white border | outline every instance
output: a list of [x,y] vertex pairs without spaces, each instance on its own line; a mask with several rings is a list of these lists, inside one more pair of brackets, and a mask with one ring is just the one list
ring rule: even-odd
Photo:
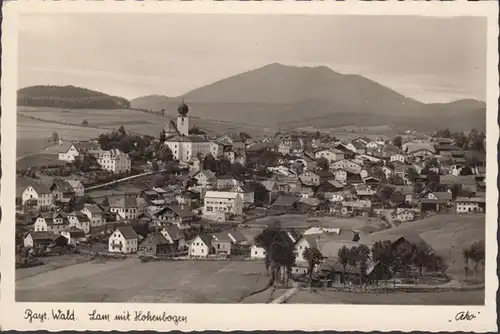
[[[0,261],[2,270],[0,324],[4,330],[178,330],[184,331],[193,330],[305,330],[309,331],[328,330],[387,331],[391,330],[412,331],[472,331],[477,332],[496,331],[496,292],[499,284],[496,275],[496,258],[497,206],[498,196],[496,182],[498,167],[496,160],[496,150],[499,133],[497,123],[498,74],[497,67],[498,6],[495,1],[477,2],[363,2],[200,2],[150,2],[83,1],[29,2],[22,1],[4,4],[3,9],[2,105],[3,113],[1,122],[3,170],[1,205],[3,213],[0,234],[2,248]],[[488,16],[487,91],[487,172],[486,257],[486,306],[402,306],[334,305],[208,304],[103,304],[81,303],[62,304],[52,303],[15,303],[14,257],[15,203],[14,197],[15,189],[16,133],[17,42],[17,15],[21,13],[72,13],[76,12],[95,13],[205,13],[347,15],[378,15]],[[87,314],[94,309],[113,314],[125,310],[140,310],[188,316],[188,322],[176,325],[171,323],[105,322],[88,321]],[[24,320],[24,310],[28,307],[41,312],[59,307],[74,309],[79,320],[75,322],[47,321],[43,323],[30,323]],[[450,321],[458,311],[480,312],[474,321]]]

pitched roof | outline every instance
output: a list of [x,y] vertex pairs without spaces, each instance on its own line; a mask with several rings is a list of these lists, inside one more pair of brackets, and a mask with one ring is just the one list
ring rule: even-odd
[[449,192],[431,192],[440,200],[451,200],[452,198],[452,194]]
[[141,243],[141,244],[146,243],[148,243],[156,245],[167,244],[169,243],[167,239],[163,236],[164,235],[158,232],[157,232],[155,233],[149,233],[146,237]]
[[183,218],[190,217],[191,217],[194,215],[192,211],[186,206],[182,205],[172,205],[168,207],[177,215]]
[[119,195],[121,196],[112,197],[108,197],[110,207],[125,208],[137,208],[137,200],[136,196],[132,195]]
[[47,194],[51,193],[50,189],[45,184],[41,183],[34,183],[30,185],[27,187],[31,186],[38,194]]
[[265,180],[260,183],[265,187],[267,191],[271,191],[275,188],[276,184],[276,182],[274,181],[269,180]]
[[214,240],[221,242],[227,242],[231,243],[232,240],[231,239],[228,234],[229,233],[222,232],[217,233],[213,234]]
[[297,203],[298,200],[299,199],[294,196],[285,195],[281,195],[273,202],[272,206],[291,207]]
[[190,242],[190,246],[197,238],[200,238],[204,244],[210,248],[212,246],[213,236],[210,234],[200,234],[198,235]]
[[85,203],[84,206],[84,208],[88,210],[90,213],[94,214],[98,213],[102,213],[102,212],[101,208],[97,205],[95,204],[91,204]]
[[54,187],[58,190],[62,192],[74,192],[74,188],[65,180],[63,180],[55,179],[51,188]]
[[183,232],[177,226],[168,224],[170,225],[166,225],[162,230],[163,232],[163,230],[169,235],[172,240],[179,240],[184,238],[185,237]]
[[440,178],[440,183],[447,185],[457,184],[468,185],[475,185],[476,183],[475,176],[473,175],[456,176],[450,175],[441,175]]
[[82,186],[83,186],[81,182],[78,180],[67,180],[67,181],[73,189],[74,188],[75,188],[81,185]]
[[138,236],[134,229],[130,226],[121,226],[116,229],[123,235],[124,238],[128,240],[130,239],[134,239],[138,238]]
[[31,235],[32,239],[35,240],[52,240],[54,236],[52,233],[45,231],[31,231],[25,236],[30,235]]

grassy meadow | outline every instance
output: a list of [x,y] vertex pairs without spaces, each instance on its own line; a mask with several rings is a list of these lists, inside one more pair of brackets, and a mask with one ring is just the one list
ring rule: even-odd
[[68,267],[41,273],[27,277],[22,273],[23,269],[16,270],[16,301],[46,302],[127,302],[150,303],[154,302],[171,303],[236,303],[248,293],[261,289],[267,285],[269,278],[266,273],[263,261],[186,261],[158,262],[142,263],[137,259],[111,260],[105,263],[93,262],[72,265]]

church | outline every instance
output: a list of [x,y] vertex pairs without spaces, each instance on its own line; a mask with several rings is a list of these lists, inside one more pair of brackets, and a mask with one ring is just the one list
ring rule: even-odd
[[166,125],[165,129],[166,138],[165,143],[171,150],[175,159],[181,162],[189,162],[192,158],[196,158],[198,155],[205,156],[210,153],[210,141],[203,135],[190,134],[189,131],[190,127],[188,114],[189,108],[185,102],[183,101],[177,110],[179,115],[176,120],[176,124],[173,120]]

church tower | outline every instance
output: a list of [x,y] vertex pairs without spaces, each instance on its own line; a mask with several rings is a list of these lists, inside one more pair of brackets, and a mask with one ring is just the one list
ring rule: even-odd
[[177,110],[179,114],[177,118],[177,129],[180,134],[180,135],[187,136],[189,133],[189,118],[187,115],[189,111],[189,109],[183,100],[183,102],[179,106]]

